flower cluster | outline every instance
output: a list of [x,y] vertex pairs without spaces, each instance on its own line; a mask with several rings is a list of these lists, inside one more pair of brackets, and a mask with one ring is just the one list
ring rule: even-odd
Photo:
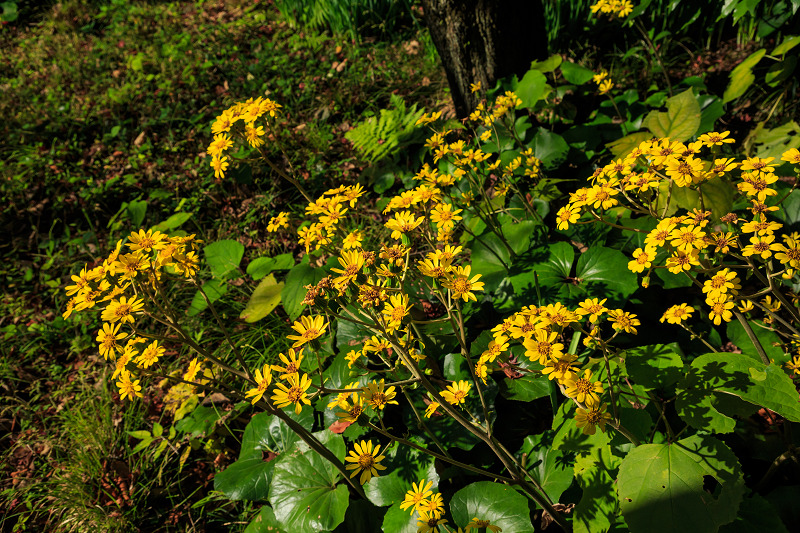
[[[212,131],[214,138],[207,148],[207,152],[212,158],[210,165],[214,170],[215,178],[223,178],[230,163],[229,158],[223,154],[235,144],[230,134],[234,132],[246,140],[250,147],[256,148],[264,144],[265,129],[263,125],[258,124],[258,119],[267,116],[275,119],[281,106],[268,98],[258,98],[236,103],[221,113],[215,120],[212,126]],[[237,122],[241,122],[242,128],[236,128]]]
[[[733,261],[757,275],[761,265],[771,270],[772,258],[781,266],[778,272],[769,272],[770,277],[780,274],[784,279],[794,279],[800,260],[800,235],[793,233],[777,237],[775,233],[784,226],[769,216],[779,208],[768,200],[778,194],[773,186],[778,180],[772,158],[751,157],[739,162],[719,154],[721,148],[734,142],[727,132],[712,132],[700,136],[697,141],[687,144],[662,138],[643,142],[624,157],[613,161],[595,172],[591,186],[582,188],[572,194],[569,203],[557,212],[558,228],[564,230],[579,222],[582,215],[589,214],[593,220],[603,220],[602,213],[618,206],[624,206],[634,213],[655,219],[657,223],[644,237],[643,246],[634,251],[627,267],[634,273],[645,273],[644,286],[654,270],[663,269],[674,275],[688,275],[703,290],[709,310],[709,319],[716,325],[731,320],[737,303],[744,310],[751,308],[755,294],[740,294],[741,282],[734,270],[722,266],[723,262]],[[734,187],[750,205],[751,218],[743,220],[731,212],[716,219],[711,210],[703,209],[704,187],[719,189]],[[682,215],[674,214],[673,199],[681,189],[697,198],[701,206]],[[672,308],[664,317],[670,323],[680,323],[692,314],[687,307]],[[798,164],[799,155],[795,149],[783,153],[783,161]],[[711,150],[710,158],[702,156],[705,150]],[[765,300],[760,306],[767,307]]]
[[612,17],[623,18],[627,17],[633,10],[633,3],[629,0],[599,0],[589,8],[594,15],[599,12]]

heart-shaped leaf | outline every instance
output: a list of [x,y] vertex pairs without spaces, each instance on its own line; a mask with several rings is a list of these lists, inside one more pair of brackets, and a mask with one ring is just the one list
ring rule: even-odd
[[691,87],[685,91],[666,100],[667,112],[651,111],[645,118],[642,124],[656,136],[662,138],[668,137],[674,141],[685,141],[694,136],[700,125],[701,110]]
[[504,531],[512,531],[516,533],[525,533],[534,531],[530,518],[530,513],[527,499],[510,486],[487,481],[473,483],[458,491],[452,498],[450,502],[450,508],[454,523],[463,528],[474,518],[490,521],[492,525],[500,527]]
[[221,240],[208,245],[203,249],[205,257],[214,277],[219,279],[223,279],[234,273],[238,268],[244,254],[244,246],[237,241],[231,240]]

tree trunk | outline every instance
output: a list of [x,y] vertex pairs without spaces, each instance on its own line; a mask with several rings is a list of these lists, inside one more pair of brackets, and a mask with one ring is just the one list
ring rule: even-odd
[[521,78],[530,67],[532,61],[546,58],[547,52],[547,41],[541,0],[423,0],[424,19],[443,63],[457,114],[461,118],[467,117],[480,100],[470,92],[470,84],[480,82],[484,89],[492,88],[499,79],[515,74]]

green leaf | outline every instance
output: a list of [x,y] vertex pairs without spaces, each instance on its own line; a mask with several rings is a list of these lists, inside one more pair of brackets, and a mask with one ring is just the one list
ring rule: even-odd
[[281,297],[284,309],[292,320],[296,320],[303,310],[302,302],[307,292],[305,286],[310,284],[314,285],[320,281],[325,275],[324,270],[311,267],[307,264],[299,263],[289,273],[285,281],[285,285],[281,292]]
[[153,425],[153,436],[156,437],[160,437],[163,433],[164,429],[162,425],[156,422]]
[[699,191],[686,187],[674,187],[672,194],[674,205],[689,210],[701,207],[700,196],[700,192],[702,192],[703,198],[703,205],[705,209],[711,209],[713,218],[718,219],[731,211],[733,204],[733,199],[737,193],[735,187],[718,176],[706,181],[699,185]]
[[594,75],[593,71],[577,64],[567,61],[563,61],[560,66],[563,76],[570,83],[576,85],[581,85],[591,80]]
[[723,394],[733,395],[756,406],[769,408],[792,422],[800,422],[800,405],[797,400],[797,391],[792,381],[779,365],[773,364],[768,366],[748,355],[728,353],[712,353],[699,356],[691,363],[689,372],[680,383],[681,389],[676,400],[676,407],[683,418],[695,428],[705,423],[701,418],[710,416],[708,410],[717,411],[708,401],[699,406],[692,405],[697,397],[710,399],[712,395]]
[[214,277],[220,279],[225,279],[228,275],[237,270],[244,254],[244,246],[237,241],[231,240],[221,240],[205,246],[204,251],[205,257]]
[[475,516],[482,520],[489,520],[491,524],[500,527],[504,531],[519,533],[526,533],[535,531],[530,519],[530,513],[527,499],[510,486],[488,481],[483,481],[471,484],[455,493],[449,503],[454,523],[464,528]]
[[150,431],[144,430],[138,430],[134,431],[127,431],[128,435],[136,439],[150,439],[152,436]]
[[253,456],[236,461],[214,477],[214,489],[224,494],[228,499],[236,501],[240,500],[259,501],[267,498],[275,464],[275,460],[266,461],[260,456]]
[[742,501],[738,515],[734,522],[724,525],[719,529],[719,533],[751,533],[761,531],[767,531],[771,533],[789,533],[777,512],[771,504],[757,493],[753,493]]
[[500,240],[498,236],[492,233],[487,233],[477,239],[473,242],[471,253],[472,268],[471,275],[479,274],[483,277],[479,280],[485,283],[485,291],[489,293],[494,291],[500,283],[507,275],[506,265],[510,265],[510,254],[508,249]]
[[[743,477],[736,456],[722,443],[713,437],[696,435],[670,444],[644,444],[633,449],[622,462],[617,480],[619,500],[624,518],[633,533],[669,533],[687,529],[687,524],[691,524],[691,531],[699,533],[715,533],[721,525],[731,522],[735,519],[744,491]],[[704,490],[704,476],[712,476],[721,486],[721,490],[712,494]]]
[[723,95],[723,104],[727,103],[743,95],[750,86],[756,80],[752,70],[766,53],[766,49],[759,49],[746,58],[746,59],[731,71],[729,83]]
[[242,312],[239,317],[243,319],[248,323],[255,322],[263,318],[267,315],[280,303],[281,297],[281,292],[284,287],[284,282],[277,283],[272,273],[269,276],[262,280],[253,293],[245,308]]
[[612,455],[609,445],[604,445],[593,449],[588,453],[578,456],[574,466],[574,476],[583,491],[581,498],[575,507],[574,512],[573,529],[574,533],[590,533],[610,531],[618,513],[615,495],[615,486],[613,472],[617,467],[618,459]]
[[163,232],[175,229],[179,227],[189,219],[193,216],[192,213],[181,212],[175,214],[171,216],[166,220],[152,227],[153,230],[157,230]]
[[[226,284],[221,280],[215,279],[207,282],[202,285],[201,289],[212,303],[216,301],[226,293],[228,288]],[[194,296],[187,311],[188,316],[195,316],[206,309],[209,306],[199,289]]]
[[544,97],[547,91],[547,87],[546,79],[543,73],[537,70],[529,70],[518,84],[514,92],[517,94],[522,101],[522,107],[530,108],[534,107],[536,103]]
[[523,221],[512,223],[504,223],[502,227],[502,232],[506,240],[509,244],[515,254],[521,254],[529,249],[531,236],[533,235],[534,230],[540,223],[530,220],[523,220]]
[[514,379],[504,378],[500,385],[500,394],[507,399],[519,401],[530,401],[550,395],[549,394],[549,381],[546,377],[539,373],[526,373],[522,378]]
[[783,42],[772,51],[770,55],[775,57],[780,56],[785,54],[796,46],[800,44],[800,36],[786,36]]
[[531,69],[544,73],[552,72],[562,64],[563,58],[558,54],[554,54],[544,60],[538,61],[533,61],[531,64]]
[[668,137],[674,141],[685,141],[694,136],[700,125],[701,109],[691,87],[685,91],[666,100],[667,112],[652,111],[644,118],[643,125],[656,136],[661,138]]
[[409,447],[395,447],[393,456],[387,467],[388,474],[373,478],[363,487],[367,497],[374,505],[381,507],[391,506],[396,502],[400,502],[404,499],[406,492],[412,489],[412,483],[418,483],[422,480],[432,481],[434,491],[438,488],[439,477],[434,466],[433,458]]
[[724,107],[722,101],[719,97],[708,95],[700,95],[698,99],[702,108],[701,119],[700,125],[696,134],[699,135],[715,130],[715,125],[717,120],[722,117],[725,113]]
[[417,533],[417,521],[418,515],[416,512],[412,513],[407,510],[400,509],[401,501],[397,501],[388,510],[383,519],[382,528],[383,533]]
[[610,150],[614,157],[621,158],[627,155],[641,144],[641,142],[647,141],[653,137],[652,133],[644,132],[635,132],[605,145]]
[[273,509],[267,505],[261,507],[259,512],[251,521],[245,529],[243,533],[287,533],[280,522],[276,519]]
[[143,223],[148,205],[148,202],[144,200],[133,200],[127,204],[127,213],[134,228],[138,228]]
[[246,271],[247,274],[251,276],[255,281],[263,278],[272,272],[274,268],[275,259],[271,257],[261,257],[255,259],[248,264]]
[[572,483],[573,477],[573,470],[561,451],[552,448],[552,441],[553,431],[526,437],[520,452],[527,455],[526,468],[531,475],[535,478],[544,491],[553,502],[559,502],[562,494]]
[[[276,519],[287,529],[295,533],[318,533],[322,531],[330,531],[343,521],[349,502],[349,490],[347,484],[336,485],[341,478],[339,471],[329,462],[303,442],[298,442],[294,449],[278,458],[269,492],[269,501],[275,511]],[[345,456],[345,446],[343,438],[325,430],[313,435],[342,462]]]
[[676,383],[684,374],[684,364],[681,356],[682,352],[676,342],[668,345],[661,344],[636,347],[625,351],[625,366],[628,373],[636,383],[650,389],[664,389]]
[[576,408],[573,402],[564,402],[559,407],[554,417],[552,428],[556,432],[553,438],[553,448],[557,449],[563,452],[573,452],[580,456],[590,454],[593,450],[608,445],[610,441],[609,435],[599,430],[593,435],[586,435],[575,424],[574,417]]
[[610,301],[623,302],[638,289],[638,278],[636,274],[627,269],[629,259],[618,250],[599,246],[593,246],[579,257],[576,269],[576,276],[579,286],[584,287],[588,295],[594,297],[608,297]]
[[785,59],[771,66],[765,76],[765,81],[768,86],[775,87],[784,82],[791,77],[794,72],[799,58],[795,55],[791,55]]
[[[276,416],[265,413],[257,413],[251,420],[245,429],[240,450],[239,459],[258,457],[262,457],[263,453],[270,451],[279,455],[291,449],[300,438],[289,426]],[[309,409],[303,409],[299,415],[287,410],[286,415],[294,420],[307,430],[311,430],[314,422],[313,412]]]
[[573,247],[568,242],[558,242],[549,246],[546,250],[546,259],[538,261],[526,267],[522,273],[511,276],[510,280],[516,295],[520,295],[524,301],[531,301],[536,302],[536,284],[537,278],[542,296],[557,294],[570,276],[575,252]]
[[[753,332],[763,348],[768,358],[780,365],[789,361],[790,357],[781,347],[783,344],[780,337],[773,331],[768,329],[766,325],[759,321],[748,321]],[[737,319],[728,323],[726,330],[728,338],[734,344],[741,349],[743,353],[750,355],[759,360],[758,352],[755,346],[748,336],[740,322]]]
[[565,161],[569,150],[569,146],[564,138],[560,135],[551,132],[540,127],[534,138],[534,156],[541,160],[543,167],[548,170],[555,168]]

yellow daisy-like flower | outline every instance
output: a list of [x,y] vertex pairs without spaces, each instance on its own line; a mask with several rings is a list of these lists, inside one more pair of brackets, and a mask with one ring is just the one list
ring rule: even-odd
[[430,496],[432,495],[432,490],[433,482],[423,479],[418,483],[412,483],[412,489],[407,492],[400,506],[401,510],[411,509],[411,514],[417,510],[420,504]]
[[599,395],[603,393],[603,386],[601,382],[597,381],[592,382],[592,373],[590,369],[585,369],[582,375],[584,376],[565,381],[566,395],[580,403],[590,406],[599,404],[600,399]]
[[465,380],[461,380],[448,386],[440,395],[449,403],[455,405],[459,405],[465,403],[466,398],[471,388],[471,383]]
[[324,334],[328,324],[324,321],[324,316],[320,315],[315,317],[302,316],[300,321],[295,321],[292,327],[299,335],[288,335],[286,339],[294,340],[293,348],[297,348],[313,340],[318,338]]
[[577,408],[575,416],[576,427],[581,428],[584,434],[589,435],[594,435],[598,426],[602,432],[605,432],[605,427],[606,423],[612,420],[611,415],[606,412],[606,404],[592,407],[588,409]]
[[636,326],[641,324],[637,317],[637,315],[617,309],[618,310],[612,310],[608,312],[608,319],[612,324],[612,328],[617,331],[624,331],[631,334],[637,334]]
[[792,148],[782,154],[781,160],[797,165],[800,164],[800,151],[796,148]]
[[340,393],[339,396],[343,394],[354,394],[352,400],[352,404],[346,400],[339,403],[339,407],[344,411],[335,414],[343,421],[355,423],[365,410],[363,397],[358,394],[350,393]]
[[256,369],[255,374],[256,387],[249,390],[245,393],[245,397],[252,397],[251,403],[254,405],[259,401],[267,390],[272,380],[272,376],[269,364],[264,364],[262,369]]
[[429,418],[435,414],[440,405],[438,402],[431,402],[426,408],[424,415],[427,418]]
[[196,357],[191,361],[186,373],[184,373],[183,378],[184,381],[188,381],[190,382],[195,381],[197,375],[202,369],[202,365]]
[[410,309],[409,300],[409,296],[402,294],[395,294],[389,297],[389,303],[386,303],[382,313],[386,322],[387,331],[391,332],[399,328],[402,323],[403,318],[407,315]]
[[397,401],[394,399],[396,395],[394,386],[390,386],[384,390],[385,386],[383,378],[379,382],[371,381],[363,391],[363,396],[366,402],[372,407],[381,411],[389,404],[399,405]]
[[577,369],[574,365],[577,360],[577,356],[572,354],[566,353],[568,354],[563,354],[557,358],[553,358],[546,362],[545,368],[541,371],[543,375],[548,376],[549,380],[557,379],[558,382],[563,382],[574,379],[577,373]]
[[534,332],[533,338],[524,339],[523,344],[526,350],[524,355],[532,361],[538,361],[540,365],[545,365],[548,360],[557,358],[561,356],[564,348],[563,344],[554,342],[558,336],[557,332],[542,328],[538,328]]
[[276,383],[277,389],[271,398],[275,406],[279,408],[283,408],[295,403],[295,413],[299,415],[302,410],[302,404],[311,405],[306,392],[311,384],[311,380],[306,373],[301,376],[299,374],[293,374],[288,377],[289,387],[281,383]]
[[157,362],[160,357],[165,353],[165,348],[158,345],[158,341],[154,340],[148,347],[143,350],[135,362],[143,368],[148,368]]
[[606,299],[599,300],[597,297],[592,299],[587,299],[579,303],[578,309],[576,309],[576,313],[581,316],[589,315],[590,324],[596,322],[600,316],[608,310],[603,304],[608,300]]
[[473,529],[477,530],[482,529],[485,531],[490,531],[493,533],[498,533],[502,531],[500,527],[492,524],[490,520],[485,520],[474,517],[470,522],[465,528],[465,533]]
[[355,449],[350,451],[345,461],[352,464],[347,464],[346,469],[354,471],[350,474],[351,479],[360,473],[359,482],[362,484],[366,483],[374,476],[379,476],[378,470],[384,470],[387,468],[379,463],[386,457],[380,454],[381,445],[373,445],[372,440],[363,440],[354,444]]
[[723,144],[734,143],[735,139],[727,137],[730,135],[730,131],[726,131],[721,133],[715,132],[710,132],[699,136],[698,139],[704,145],[709,148],[716,146],[722,146]]
[[781,249],[782,245],[779,243],[774,243],[775,236],[770,234],[771,235],[756,235],[750,238],[750,244],[742,248],[742,255],[746,257],[754,255],[758,256],[765,260],[771,257],[773,252]]
[[615,85],[611,79],[605,79],[599,83],[598,91],[600,95],[604,95],[608,93],[613,89]]
[[629,261],[627,266],[630,271],[636,273],[640,273],[652,266],[652,262],[655,258],[657,253],[656,249],[648,246],[644,248],[646,249],[638,248],[633,252],[633,260]]
[[695,309],[687,304],[683,303],[682,304],[674,305],[665,311],[663,315],[660,319],[660,322],[666,322],[670,324],[679,324],[690,318]]
[[271,369],[282,374],[278,377],[281,379],[288,379],[289,376],[299,373],[300,369],[300,365],[303,359],[303,353],[302,349],[296,351],[292,348],[289,348],[286,355],[282,353],[279,354],[279,359],[283,362],[283,366],[275,364],[271,365]]
[[287,212],[281,212],[276,216],[271,218],[267,226],[267,232],[274,232],[283,227],[284,228],[288,227],[288,220],[289,220]]
[[556,215],[557,223],[557,230],[567,230],[570,224],[576,223],[579,219],[581,215],[580,207],[567,205],[559,209]]
[[141,229],[137,232],[132,232],[129,237],[130,242],[126,245],[133,251],[141,250],[146,252],[163,249],[168,243],[165,235],[158,231],[153,232],[152,230],[145,231]]
[[417,528],[417,533],[434,533],[439,531],[439,526],[448,523],[446,519],[441,518],[441,513],[431,513],[420,510],[416,526]]
[[731,310],[735,305],[732,299],[728,299],[726,295],[723,295],[716,298],[710,299],[706,301],[710,308],[709,318],[713,321],[715,325],[720,325],[722,321],[729,322],[732,320],[733,314]]
[[217,156],[212,158],[210,165],[214,170],[214,178],[221,179],[225,177],[225,172],[229,166],[228,157],[226,156],[221,157]]
[[462,217],[457,215],[463,210],[459,209],[454,210],[452,204],[440,203],[433,208],[430,217],[431,221],[437,223],[438,227],[447,230],[454,228],[455,222],[462,219]]
[[100,344],[99,349],[99,353],[107,360],[110,355],[114,359],[116,352],[121,352],[122,348],[117,341],[127,336],[126,333],[118,333],[121,323],[115,325],[108,323],[104,323],[102,328],[98,333],[96,340]]
[[134,397],[142,397],[143,395],[141,392],[142,388],[139,384],[140,380],[132,381],[130,371],[123,371],[120,375],[120,379],[117,383],[119,390],[121,400],[125,400],[126,397],[131,399],[132,401]]
[[345,250],[353,249],[357,249],[361,248],[364,236],[362,230],[355,230],[346,236],[343,242],[343,246]]
[[456,267],[451,274],[449,279],[443,282],[444,286],[452,291],[454,298],[461,298],[466,302],[470,300],[477,301],[476,297],[472,291],[484,291],[484,282],[478,281],[482,275],[478,274],[469,279],[471,271],[471,264],[464,267]]
[[409,211],[401,211],[403,212],[396,213],[393,218],[388,221],[385,226],[392,231],[391,238],[396,239],[400,239],[403,234],[410,232],[417,228],[424,221],[424,217],[415,217],[413,213]]
[[129,300],[124,295],[118,300],[111,301],[101,314],[101,318],[104,322],[115,323],[118,321],[125,322],[134,323],[134,319],[133,314],[142,310],[144,306],[144,302],[135,297]]
[[712,276],[710,279],[705,281],[703,285],[702,292],[706,294],[707,299],[715,298],[728,293],[736,295],[741,287],[736,273],[727,268],[723,268]]

